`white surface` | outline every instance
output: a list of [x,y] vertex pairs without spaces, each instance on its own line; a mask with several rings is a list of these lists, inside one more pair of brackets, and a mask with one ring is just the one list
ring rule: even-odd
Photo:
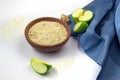
[[[0,80],[49,80],[96,80],[96,78],[100,70],[100,66],[98,65],[86,55],[82,51],[81,49],[78,49],[77,41],[73,38],[70,38],[66,45],[59,51],[55,53],[48,54],[46,53],[38,52],[31,47],[27,42],[25,39],[24,34],[24,29],[27,23],[33,19],[38,18],[36,17],[50,16],[57,17],[59,18],[61,14],[69,14],[74,10],[77,8],[81,8],[83,7],[92,1],[93,0],[76,0],[72,1],[68,0],[0,0],[0,49]],[[34,57],[43,60],[49,63],[53,64],[53,68],[47,75],[43,76],[40,75],[34,72],[31,68],[30,63],[30,59]],[[3,27],[7,26],[6,27],[6,28]]]

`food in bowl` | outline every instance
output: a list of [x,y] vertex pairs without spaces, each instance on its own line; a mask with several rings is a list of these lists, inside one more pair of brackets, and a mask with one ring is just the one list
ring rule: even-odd
[[57,18],[51,17],[40,17],[42,18],[38,18],[32,21],[26,26],[25,31],[25,36],[29,44],[35,48],[36,49],[43,52],[51,52],[56,51],[62,47],[68,40],[70,36],[70,29],[68,25],[64,22],[61,20]]
[[57,22],[51,21],[41,21],[37,23],[32,26],[29,30],[28,35],[31,40],[36,43],[41,45],[52,46],[50,45],[55,45],[61,42],[66,39],[67,35],[67,32],[63,25]]

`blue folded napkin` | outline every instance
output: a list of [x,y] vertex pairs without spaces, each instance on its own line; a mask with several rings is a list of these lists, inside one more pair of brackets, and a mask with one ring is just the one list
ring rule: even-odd
[[88,56],[92,58],[95,62],[99,64],[102,68],[97,78],[97,80],[120,80],[120,46],[120,18],[120,11],[119,4],[120,0],[95,0],[83,8],[85,9],[93,11],[94,15],[94,16],[90,23],[88,28],[87,28],[86,32],[77,34],[73,32],[73,28],[75,24],[73,20],[72,19],[71,15],[69,15],[70,20],[70,24],[69,25],[71,29],[71,36],[76,37],[78,41],[79,47],[83,49]]

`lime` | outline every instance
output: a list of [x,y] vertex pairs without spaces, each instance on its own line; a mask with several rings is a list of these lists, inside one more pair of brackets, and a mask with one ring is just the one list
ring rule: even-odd
[[91,20],[93,16],[93,12],[89,10],[87,10],[83,12],[82,15],[79,16],[78,20],[81,21],[86,21],[87,22]]
[[39,60],[35,58],[32,58],[30,64],[31,62],[31,66],[34,71],[38,73],[43,75],[47,73],[52,66],[52,65],[46,63],[46,62]]
[[88,26],[87,22],[81,21],[77,23],[76,23],[74,27],[74,30],[72,30],[76,33],[81,33],[85,32],[88,27]]
[[76,23],[79,22],[78,17],[79,19],[80,14],[81,16],[84,10],[81,8],[77,9],[72,12],[72,17],[75,23],[76,21]]
[[78,23],[76,22],[82,21],[86,21],[87,22],[91,20],[93,16],[93,12],[89,10],[85,10],[81,8],[79,8],[75,10],[72,12],[72,18],[74,21],[74,22]]

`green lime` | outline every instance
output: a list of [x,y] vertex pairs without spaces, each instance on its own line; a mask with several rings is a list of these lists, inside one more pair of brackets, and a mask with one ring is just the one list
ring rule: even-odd
[[88,26],[87,22],[81,21],[77,23],[76,23],[74,27],[74,30],[72,30],[76,33],[81,33],[85,32],[88,27]]
[[93,12],[89,10],[85,10],[81,8],[77,9],[72,12],[72,18],[76,23],[80,21],[86,21],[86,22],[90,21],[93,17]]
[[76,23],[79,22],[78,17],[79,19],[80,14],[81,16],[84,10],[81,8],[77,9],[72,12],[72,17],[73,19]]
[[47,73],[52,66],[52,65],[46,63],[46,62],[39,60],[35,58],[32,58],[31,61],[31,66],[34,71],[38,73],[43,75]]
[[81,21],[86,21],[87,22],[91,20],[93,16],[93,12],[89,10],[85,10],[82,14],[82,15],[79,16],[78,20]]

